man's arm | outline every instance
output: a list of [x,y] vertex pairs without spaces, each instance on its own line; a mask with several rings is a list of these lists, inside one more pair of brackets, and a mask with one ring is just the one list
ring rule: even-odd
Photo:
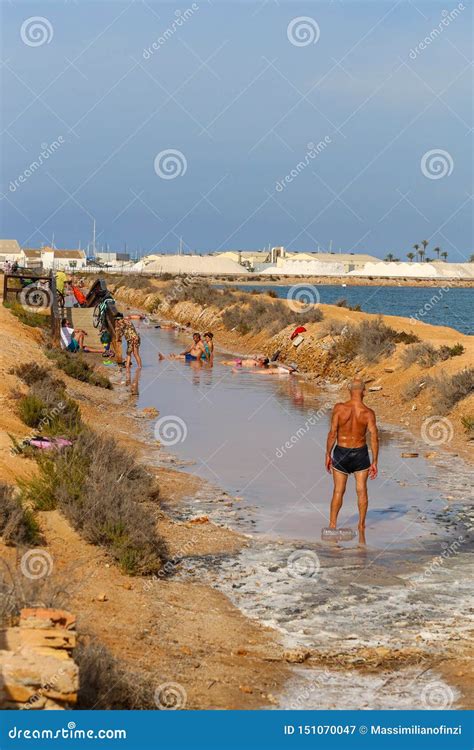
[[370,437],[372,456],[372,463],[369,469],[369,476],[372,480],[376,478],[378,471],[378,464],[379,444],[378,431],[375,414],[373,410],[369,410],[368,429]]
[[331,470],[331,465],[332,461],[331,456],[332,450],[336,441],[337,437],[338,421],[338,405],[336,404],[332,412],[330,429],[328,433],[327,440],[325,462],[326,469],[329,473]]

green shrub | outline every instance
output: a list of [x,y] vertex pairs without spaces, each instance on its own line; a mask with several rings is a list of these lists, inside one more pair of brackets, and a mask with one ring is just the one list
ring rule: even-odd
[[53,360],[61,370],[71,377],[83,382],[107,389],[112,389],[112,385],[109,379],[105,376],[99,373],[78,353],[74,354],[53,349],[51,349],[45,352],[49,359]]
[[358,326],[348,324],[344,333],[333,344],[329,352],[329,358],[347,361],[359,356],[367,363],[376,362],[382,358],[390,356],[393,352],[397,343],[402,342],[413,341],[413,335],[405,332],[399,332],[386,325],[380,317],[359,324]]
[[20,418],[26,425],[33,428],[37,428],[40,424],[46,413],[46,408],[44,402],[35,395],[29,394],[21,398],[18,406],[18,410]]
[[469,438],[470,439],[474,439],[474,417],[470,416],[462,416],[461,421]]
[[43,314],[31,312],[27,310],[20,304],[16,302],[7,302],[3,303],[10,311],[16,317],[24,324],[33,327],[49,329],[51,325],[49,314]]
[[156,501],[158,494],[155,479],[110,437],[99,435],[84,427],[71,448],[38,457],[39,476],[21,484],[23,500],[33,503],[36,508],[43,510],[59,508],[75,528],[87,541],[106,548],[124,571],[132,575],[153,574],[160,570],[165,556],[165,546],[154,530],[156,521],[154,514],[142,503]]
[[441,346],[439,350],[439,356],[442,361],[446,360],[453,357],[462,355],[465,351],[464,345],[458,343],[450,347],[446,345]]
[[156,293],[151,300],[147,302],[146,307],[147,312],[152,313],[156,312],[161,304],[162,300],[160,296]]
[[422,342],[409,347],[403,352],[403,361],[406,366],[417,364],[424,368],[428,368],[433,366],[439,362],[444,361],[452,357],[460,355],[464,353],[464,348],[461,344],[457,344],[451,347],[445,345],[437,349],[432,345],[426,342]]
[[20,378],[23,382],[29,386],[38,381],[49,379],[51,379],[51,374],[46,368],[41,366],[34,362],[30,363],[25,363],[14,368],[10,372]]
[[19,498],[15,496],[13,488],[0,481],[0,533],[5,544],[16,546],[31,546],[39,543],[41,537],[39,526],[31,510],[23,505]]

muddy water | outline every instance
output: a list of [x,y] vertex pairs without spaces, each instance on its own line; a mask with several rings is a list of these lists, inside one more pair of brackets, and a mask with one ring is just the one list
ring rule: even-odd
[[[402,433],[383,430],[379,478],[370,484],[370,508],[367,519],[366,546],[357,540],[335,544],[321,542],[321,529],[326,525],[331,482],[322,465],[330,409],[337,395],[317,392],[295,378],[259,376],[248,372],[234,372],[217,361],[213,369],[167,360],[158,364],[157,354],[183,350],[188,341],[175,333],[145,328],[142,332],[145,367],[141,373],[139,407],[156,406],[164,423],[159,436],[184,467],[203,478],[202,490],[179,511],[178,518],[207,515],[214,521],[251,533],[252,542],[238,556],[183,557],[180,574],[209,582],[227,594],[244,613],[279,630],[286,645],[331,652],[386,646],[403,650],[415,647],[443,657],[446,648],[455,648],[470,625],[469,590],[472,577],[469,531],[472,526],[472,481],[467,471],[456,458],[439,455],[431,463],[422,458],[427,446]],[[415,667],[397,673],[364,678],[357,672],[327,676],[327,707],[402,707],[411,702],[413,708],[430,708],[430,694],[420,703],[420,684]],[[309,695],[301,707],[312,707],[311,677],[297,675],[281,706],[288,707],[299,696]],[[354,486],[350,482],[340,525],[356,527],[357,519]],[[455,692],[443,683],[441,692],[449,707],[455,705]],[[344,684],[351,701],[343,705],[336,702]],[[402,451],[419,452],[419,459],[401,459]],[[378,695],[368,703],[366,695]]]
[[[184,438],[168,447],[181,459],[195,461],[192,471],[239,497],[254,508],[254,532],[273,536],[314,541],[321,539],[321,529],[327,525],[332,482],[323,465],[329,416],[337,394],[322,394],[304,386],[296,377],[259,375],[248,371],[232,372],[232,368],[220,365],[218,360],[213,368],[176,361],[157,362],[157,349],[166,353],[182,349],[188,341],[169,332],[148,330],[143,344],[145,364],[140,385],[140,405],[158,407],[161,417],[169,417],[170,428],[177,417],[176,437]],[[371,547],[404,546],[408,540],[433,537],[439,532],[431,519],[431,511],[443,507],[441,492],[434,490],[427,492],[425,486],[432,469],[423,459],[401,459],[401,453],[405,447],[406,439],[383,431],[379,478],[370,484],[370,508],[367,519],[366,541]],[[345,503],[341,512],[340,526],[357,527],[357,509],[354,482],[350,479]],[[168,439],[173,442],[174,431]]]

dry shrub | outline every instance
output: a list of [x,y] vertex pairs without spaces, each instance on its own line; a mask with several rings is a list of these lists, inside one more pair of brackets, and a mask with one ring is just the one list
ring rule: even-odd
[[[295,324],[297,315],[285,302],[278,300],[271,302],[264,299],[256,299],[243,295],[241,300],[242,304],[235,305],[225,310],[222,316],[223,323],[228,330],[236,329],[240,333],[244,335],[250,332],[257,333],[266,329],[270,335],[274,335],[291,324]],[[319,322],[324,317],[320,307],[315,306],[310,310],[304,312],[304,323]]]
[[155,501],[159,495],[155,479],[110,437],[97,434],[87,428],[82,430],[72,448],[38,458],[39,475],[21,485],[24,500],[33,503],[35,507],[44,510],[59,507],[75,529],[89,542],[106,548],[125,572],[134,575],[143,575],[155,573],[161,569],[166,552],[164,543],[155,531],[156,515],[142,503]]
[[474,392],[474,368],[466,368],[447,378],[437,378],[432,381],[434,389],[434,407],[441,413],[447,413],[460,401]]
[[407,367],[413,364],[417,364],[422,367],[427,368],[434,366],[437,362],[444,361],[455,356],[459,356],[464,353],[464,346],[458,343],[452,347],[444,345],[437,349],[429,343],[422,342],[409,347],[403,352],[403,362]]
[[13,488],[0,481],[0,533],[5,544],[13,546],[29,546],[37,544],[41,538],[39,526],[31,510],[23,505],[19,498],[15,496]]
[[380,317],[359,324],[358,326],[348,325],[346,331],[334,343],[329,352],[329,356],[333,359],[348,361],[359,355],[367,363],[376,362],[382,358],[390,356],[393,352],[397,343],[411,343],[418,340],[416,336],[403,332],[399,332],[386,325]]
[[417,397],[421,392],[421,391],[426,384],[426,380],[422,380],[418,379],[409,382],[404,388],[402,393],[402,397],[404,401],[411,401]]
[[67,397],[64,384],[47,376],[47,378],[33,382],[27,395],[20,398],[18,405],[19,416],[26,425],[50,436],[59,435],[76,435],[82,426],[79,408],[75,402]]
[[50,372],[46,368],[41,366],[34,362],[28,362],[13,368],[10,372],[20,378],[26,385],[30,386],[39,381],[45,380],[59,385],[61,381],[53,379]]
[[54,608],[67,608],[69,597],[67,590],[67,581],[54,575],[48,576],[38,579],[31,579],[24,575],[16,569],[12,570],[4,560],[0,570],[0,627],[5,627],[17,624],[21,609],[31,607]]
[[464,416],[461,418],[461,422],[467,434],[469,439],[474,439],[474,416]]
[[50,349],[46,352],[47,356],[56,363],[59,368],[68,375],[82,382],[85,382],[100,387],[108,389],[112,389],[112,385],[109,378],[97,372],[89,363],[85,361],[80,353],[73,354],[68,352]]
[[324,322],[322,329],[322,338],[329,335],[334,336],[340,336],[348,324],[346,322],[338,320],[328,320]]
[[439,361],[438,353],[435,347],[428,343],[423,342],[421,343],[412,345],[408,347],[403,351],[402,358],[403,364],[408,367],[414,364],[418,364],[422,367],[427,368],[431,367]]
[[153,692],[153,683],[150,677],[131,670],[116,658],[104,645],[82,638],[73,653],[74,660],[78,664],[80,673],[80,686],[78,697],[77,709],[114,710],[156,710]]

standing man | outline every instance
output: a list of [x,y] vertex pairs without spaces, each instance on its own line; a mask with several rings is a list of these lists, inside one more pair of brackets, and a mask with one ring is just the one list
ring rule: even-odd
[[[348,475],[355,474],[359,513],[359,531],[363,536],[368,505],[367,478],[375,479],[377,475],[377,465],[379,448],[378,433],[374,411],[364,404],[365,383],[356,377],[349,385],[350,400],[335,405],[332,413],[330,430],[328,434],[325,463],[327,471],[333,473],[334,488],[331,502],[329,528],[336,529],[338,515],[342,506]],[[372,457],[371,463],[366,442],[367,431],[370,433]]]

